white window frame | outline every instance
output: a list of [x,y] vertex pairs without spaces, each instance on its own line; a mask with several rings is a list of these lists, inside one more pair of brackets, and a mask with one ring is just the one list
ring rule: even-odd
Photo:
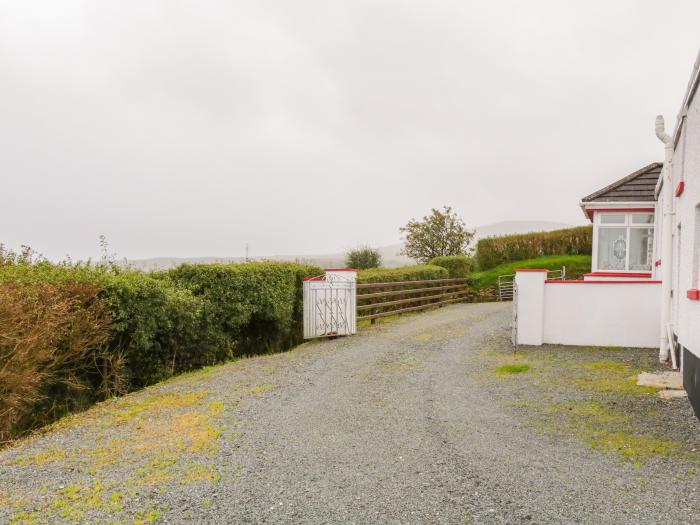
[[[624,210],[609,209],[605,210],[597,210],[594,214],[593,227],[592,272],[634,273],[652,273],[654,268],[653,253],[649,264],[650,268],[647,270],[633,270],[629,269],[630,247],[630,235],[632,229],[653,229],[654,243],[656,239],[656,219],[655,210],[651,209],[648,211],[634,211]],[[626,231],[626,237],[625,270],[620,270],[600,269],[598,266],[598,259],[599,233],[600,229],[609,229],[612,228],[617,229],[624,228]],[[601,219],[604,214],[618,214],[624,216],[624,220],[616,224],[602,224]],[[632,216],[639,214],[647,214],[652,216],[654,222],[640,224],[632,222]]]

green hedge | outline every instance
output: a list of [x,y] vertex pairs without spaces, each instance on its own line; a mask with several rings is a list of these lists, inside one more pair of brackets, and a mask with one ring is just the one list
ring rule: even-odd
[[473,261],[472,258],[462,255],[456,255],[454,256],[443,256],[432,259],[429,264],[442,267],[448,270],[450,278],[464,278],[468,276],[472,268]]
[[[33,263],[4,263],[0,260],[0,285],[19,284],[26,286],[63,285],[72,283],[89,284],[99,289],[98,299],[105,304],[110,316],[110,333],[106,346],[115,363],[119,363],[121,392],[130,391],[162,380],[179,373],[222,362],[238,356],[284,350],[302,341],[302,278],[324,273],[319,267],[289,263],[261,263],[202,265],[183,265],[170,271],[149,273],[86,265],[58,265],[45,262]],[[92,381],[94,391],[83,394],[96,400],[115,393],[99,392],[100,384]],[[0,333],[0,368],[11,353],[9,348],[3,348]],[[83,368],[91,381],[95,376],[95,364],[86,362]]]
[[169,272],[169,277],[178,286],[190,291],[194,296],[203,299],[203,319],[207,335],[224,344],[226,355],[217,356],[219,360],[241,355],[280,350],[293,346],[301,340],[303,291],[301,284],[303,277],[321,275],[323,270],[314,266],[289,263],[269,263],[195,265],[185,264]]
[[414,265],[397,268],[377,268],[358,271],[358,283],[370,283],[393,282],[449,278],[449,273],[447,269],[436,265]]
[[480,271],[487,270],[505,262],[523,260],[552,255],[590,255],[592,248],[592,226],[587,226],[544,232],[531,233],[487,238],[479,240],[477,244],[476,261]]

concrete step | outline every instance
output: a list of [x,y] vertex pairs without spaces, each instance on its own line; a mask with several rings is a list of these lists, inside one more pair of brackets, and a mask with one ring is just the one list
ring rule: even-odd
[[681,390],[683,389],[682,375],[677,371],[664,371],[666,372],[654,373],[649,373],[643,372],[638,375],[637,384],[639,386],[647,386],[657,388]]
[[664,399],[668,399],[687,398],[687,392],[684,390],[672,390],[666,389],[668,390],[662,390],[658,392],[658,396]]

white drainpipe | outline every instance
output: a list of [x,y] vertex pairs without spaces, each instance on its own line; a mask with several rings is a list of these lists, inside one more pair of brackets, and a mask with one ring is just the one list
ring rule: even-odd
[[671,299],[672,245],[673,190],[672,183],[672,164],[674,149],[672,137],[665,132],[664,119],[660,114],[656,119],[655,128],[656,136],[665,144],[665,160],[663,168],[663,184],[662,188],[663,194],[662,227],[662,240],[661,269],[662,281],[661,290],[662,297],[660,327],[660,345],[659,360],[666,363],[669,359],[669,344],[667,326],[670,321]]

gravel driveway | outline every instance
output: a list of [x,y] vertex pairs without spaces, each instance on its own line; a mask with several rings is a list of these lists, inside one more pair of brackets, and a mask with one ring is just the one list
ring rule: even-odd
[[247,359],[181,377],[60,421],[45,433],[0,452],[0,523],[425,523],[514,524],[525,523],[656,524],[700,523],[699,430],[686,401],[664,401],[627,383],[626,376],[638,364],[654,367],[653,351],[611,349],[526,349],[514,357],[508,341],[510,304],[487,303],[452,306],[363,329],[356,337],[309,343],[287,353]]

